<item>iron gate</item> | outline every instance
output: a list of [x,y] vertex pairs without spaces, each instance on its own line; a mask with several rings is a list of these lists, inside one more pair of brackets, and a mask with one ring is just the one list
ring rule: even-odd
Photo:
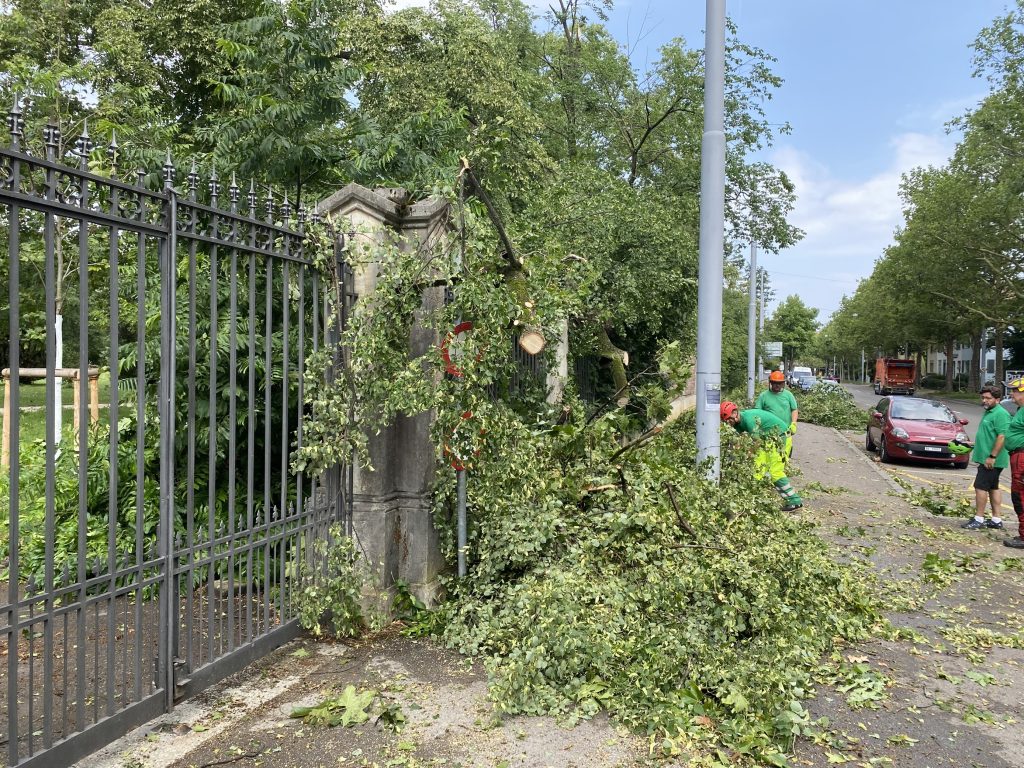
[[[0,553],[0,633],[7,658],[0,659],[0,721],[5,721],[8,766],[67,765],[275,647],[297,631],[294,591],[313,571],[311,540],[350,530],[348,475],[340,466],[314,479],[289,472],[290,455],[301,445],[306,356],[337,339],[351,295],[349,279],[325,280],[304,252],[306,213],[269,194],[212,177],[202,185],[195,167],[180,180],[169,156],[160,174],[134,172],[121,181],[116,144],[101,169],[87,134],[73,143],[77,167],[63,164],[64,144],[56,126],[46,127],[43,153],[25,150],[24,119],[17,104],[9,116],[10,145],[0,149],[0,226],[7,241],[5,329],[8,347],[4,428],[9,440],[0,482],[0,511],[7,523]],[[80,413],[75,427],[61,426],[63,354],[75,359],[77,403],[86,404],[89,366],[105,366],[101,416],[93,425]],[[24,360],[45,370],[41,382],[23,381]]]

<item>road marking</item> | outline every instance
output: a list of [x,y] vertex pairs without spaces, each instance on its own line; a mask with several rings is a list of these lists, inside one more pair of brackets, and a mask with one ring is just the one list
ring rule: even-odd
[[[956,485],[951,482],[939,482],[928,479],[928,478],[919,476],[907,471],[903,471],[892,468],[888,468],[890,472],[912,478],[931,485]],[[1008,493],[1010,492],[1010,488],[1000,484],[1000,490]],[[973,485],[969,485],[966,490],[969,491],[973,491]],[[973,484],[973,478],[970,482]]]

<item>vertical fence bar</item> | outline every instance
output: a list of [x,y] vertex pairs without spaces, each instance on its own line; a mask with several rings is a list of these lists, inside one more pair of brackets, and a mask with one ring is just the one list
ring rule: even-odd
[[[7,643],[7,741],[8,764],[15,765],[18,761],[19,727],[18,675],[20,635],[17,626],[20,615],[19,605],[20,565],[20,493],[19,480],[20,470],[20,208],[12,203],[9,207],[8,265],[10,405],[9,424],[5,424],[10,436],[10,448],[8,470],[9,531]],[[12,189],[20,189],[20,164],[15,159],[12,163]],[[21,115],[15,114],[14,121]]]
[[270,544],[272,499],[271,478],[271,417],[272,387],[273,283],[274,260],[266,259],[266,275],[264,343],[265,368],[264,377],[264,463],[263,470],[264,492],[263,513],[264,539],[262,600],[264,616],[264,626],[269,629],[271,622],[270,599],[272,569]]
[[[187,429],[186,537],[187,567],[185,571],[186,604],[185,609],[185,658],[190,669],[195,667],[193,640],[194,603],[193,605],[195,562],[195,509],[197,405],[196,393],[197,361],[196,337],[197,291],[197,241],[191,237],[188,252],[188,364],[187,387],[188,404]],[[190,206],[189,232],[195,234],[197,211],[195,207],[196,191],[196,173],[194,164],[189,176],[189,191],[188,198]]]
[[246,603],[245,616],[246,624],[245,641],[251,644],[253,637],[252,622],[254,514],[255,474],[255,433],[256,407],[255,368],[256,360],[255,356],[256,294],[256,255],[250,252],[248,262],[248,334],[247,455],[246,526]]
[[[55,500],[56,420],[54,400],[56,394],[55,379],[56,341],[55,333],[56,315],[56,276],[55,272],[56,224],[54,213],[48,211],[44,218],[46,330],[46,410],[45,551],[44,582],[45,599],[43,676],[47,684],[51,680],[53,660],[53,636],[51,619],[53,607],[55,514]],[[52,685],[46,685],[43,701],[43,745],[48,748],[52,721]],[[56,175],[48,166],[46,173],[46,197],[52,204],[56,199]],[[33,697],[29,697],[28,754],[34,754],[33,738],[36,731],[33,722]],[[47,159],[52,161],[59,135],[53,127],[47,139]],[[30,675],[30,689],[35,682]]]
[[[230,290],[229,319],[229,400],[228,427],[228,582],[226,595],[227,603],[227,617],[228,647],[229,651],[235,649],[235,603],[234,599],[235,579],[235,551],[237,475],[236,453],[237,445],[237,313],[238,252],[237,248],[231,248],[229,283]],[[233,222],[233,233],[237,233],[237,222]]]
[[[281,412],[282,416],[280,469],[281,485],[281,521],[287,521],[288,509],[288,485],[287,472],[288,438],[289,342],[289,299],[290,285],[289,262],[284,260],[282,267],[282,395]],[[284,555],[287,550],[287,542],[282,536],[280,557],[281,563],[279,588],[281,621],[286,620],[286,588],[284,564]],[[281,528],[282,532],[287,531],[287,522],[283,522]]]
[[[299,287],[297,312],[298,338],[297,361],[297,371],[296,426],[296,449],[302,449],[302,411],[304,399],[305,329],[305,286],[307,275],[306,264],[300,263],[297,270]],[[298,472],[296,478],[296,513],[301,521],[303,510],[303,501],[305,477],[304,472]],[[285,237],[286,250],[291,238]],[[303,552],[302,557],[309,557],[309,553]]]
[[[113,225],[110,232],[108,260],[109,278],[110,345],[108,354],[110,406],[109,417],[109,456],[108,527],[107,558],[110,578],[108,586],[111,595],[115,594],[118,565],[117,537],[119,502],[118,492],[119,482],[119,316],[120,305],[119,298],[119,228]],[[108,645],[108,667],[110,678],[114,678],[115,645],[111,641]],[[111,210],[117,211],[120,190],[115,186],[111,192]],[[123,705],[127,702],[126,688],[127,672],[122,663],[122,688]],[[128,629],[126,617],[124,630],[123,648],[127,649]],[[107,715],[114,714],[113,701],[109,701]],[[116,602],[110,605],[111,616],[115,613]],[[111,618],[110,634],[113,638],[113,619]]]
[[145,639],[142,610],[145,594],[142,585],[145,574],[145,546],[143,532],[145,517],[144,483],[145,477],[145,422],[146,378],[145,374],[146,358],[146,283],[147,237],[139,233],[137,243],[137,257],[136,294],[137,306],[136,329],[136,448],[135,571],[135,608],[134,701],[142,699],[142,651]]
[[[216,481],[218,430],[217,409],[217,373],[218,323],[218,292],[219,288],[218,265],[218,250],[215,244],[210,250],[210,320],[209,423],[208,470],[208,509],[207,534],[209,562],[206,581],[207,593],[207,660],[214,659],[214,648],[216,636],[214,614],[215,597],[214,592],[214,582],[218,567],[216,555]],[[211,230],[216,231],[218,217],[214,213],[211,217]],[[212,206],[216,209],[216,195],[212,194]],[[211,186],[216,182],[211,181]]]
[[[79,350],[78,380],[75,384],[79,393],[78,433],[76,437],[78,442],[78,556],[81,561],[87,558],[88,518],[88,465],[89,457],[88,440],[90,421],[86,414],[85,405],[88,401],[88,311],[89,237],[88,222],[79,219],[78,245],[79,249],[78,276],[79,300]],[[88,208],[88,181],[84,177],[80,181],[80,203],[84,211]],[[101,633],[98,624],[94,629],[94,653],[97,659],[100,655],[99,640]],[[100,695],[100,683],[98,676],[93,685],[94,702],[99,703]],[[111,673],[108,677],[107,697],[109,707],[113,698]],[[108,645],[113,642],[113,629],[108,625]],[[81,165],[84,171],[87,161],[87,155],[82,158]],[[108,614],[112,622],[112,602]],[[80,721],[76,726],[80,729],[86,725]],[[82,651],[78,649],[80,659]]]
[[174,537],[174,397],[176,286],[176,253],[177,199],[169,179],[164,184],[167,195],[167,236],[160,241],[158,252],[160,260],[161,290],[161,352],[159,385],[160,455],[160,522],[158,526],[158,555],[162,569],[159,600],[160,628],[158,647],[158,685],[165,689],[165,708],[171,712],[174,702],[174,678],[173,652],[176,645],[176,605],[173,545]]

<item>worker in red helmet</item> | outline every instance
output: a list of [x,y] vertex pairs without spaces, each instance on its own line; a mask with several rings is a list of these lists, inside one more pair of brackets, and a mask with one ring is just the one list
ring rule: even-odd
[[796,427],[799,415],[798,404],[796,399],[792,392],[785,387],[785,374],[780,370],[775,370],[770,373],[768,378],[769,388],[760,393],[755,403],[755,408],[765,410],[775,415],[789,426],[787,431],[792,435],[796,433]]
[[801,498],[786,476],[785,461],[791,446],[791,437],[788,433],[789,424],[766,410],[754,408],[741,411],[734,402],[724,401],[720,407],[720,416],[723,421],[730,424],[739,432],[749,434],[758,441],[758,452],[755,457],[755,466],[761,476],[768,475],[784,502],[783,511],[795,511],[803,506]]

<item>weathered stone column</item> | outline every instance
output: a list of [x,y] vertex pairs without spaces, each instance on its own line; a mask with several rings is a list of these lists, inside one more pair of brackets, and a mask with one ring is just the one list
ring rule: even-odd
[[[353,505],[354,527],[357,544],[379,584],[381,606],[387,603],[397,579],[408,583],[411,592],[430,606],[441,598],[438,577],[445,566],[431,515],[429,498],[435,461],[430,432],[433,415],[429,413],[410,418],[401,417],[378,434],[369,435],[369,456],[374,470],[355,466]],[[357,239],[371,238],[400,243],[400,247],[429,256],[431,243],[446,227],[448,205],[446,201],[428,200],[406,207],[404,189],[369,189],[352,183],[319,204],[319,213],[332,216],[336,229],[359,232]],[[415,318],[408,344],[412,358],[419,356],[438,343],[437,334]],[[356,265],[355,288],[359,297],[366,297],[374,290],[379,272],[378,264]],[[444,288],[435,287],[425,289],[419,317],[434,310],[444,302]]]

